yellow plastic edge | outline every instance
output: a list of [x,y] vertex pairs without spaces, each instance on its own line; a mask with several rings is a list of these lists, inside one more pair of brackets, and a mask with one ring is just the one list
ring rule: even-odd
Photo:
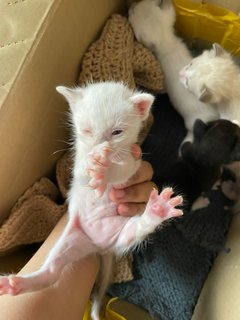
[[240,55],[240,17],[234,13],[228,10],[210,3],[197,3],[190,0],[173,0],[176,10],[177,15],[176,28],[180,35],[187,40],[198,39],[203,39],[210,43],[217,42],[222,45],[225,49],[234,54]]
[[[117,300],[119,298],[115,297],[111,299],[110,299],[107,304],[106,306],[105,313],[104,317],[100,317],[101,320],[127,320],[127,319],[119,314],[115,311],[111,309],[111,303]],[[83,320],[91,320],[91,302],[89,301],[86,307],[85,314],[84,312]]]
[[110,299],[107,304],[105,314],[105,320],[127,320],[126,318],[119,314],[115,311],[111,309],[111,303],[117,300],[119,298],[115,297],[111,299]]

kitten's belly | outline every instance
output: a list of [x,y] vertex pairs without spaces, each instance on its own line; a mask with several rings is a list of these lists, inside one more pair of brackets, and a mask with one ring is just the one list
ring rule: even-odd
[[107,216],[90,221],[84,222],[82,220],[82,227],[84,231],[92,241],[95,245],[104,250],[108,250],[112,248],[113,249],[116,242],[124,225],[128,222],[128,218],[119,216],[111,217],[105,217]]
[[111,247],[113,247],[117,240],[122,229],[126,224],[129,220],[129,218],[118,215],[117,211],[117,207],[115,203],[110,200],[108,196],[108,191],[99,199],[96,198],[94,192],[90,191],[90,193],[86,192],[81,197],[87,203],[79,209],[80,221],[81,227],[86,234],[92,241],[95,244],[102,249],[108,249]]

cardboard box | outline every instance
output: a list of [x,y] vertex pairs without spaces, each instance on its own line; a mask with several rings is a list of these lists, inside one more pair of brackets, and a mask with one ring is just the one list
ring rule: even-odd
[[[67,140],[67,131],[64,125],[65,117],[63,113],[66,109],[66,105],[55,91],[55,86],[61,84],[71,85],[75,83],[79,72],[80,59],[91,42],[96,39],[109,15],[114,12],[123,12],[125,8],[125,1],[121,0],[38,0],[34,1],[5,1],[0,3],[1,20],[0,25],[0,39],[1,43],[0,56],[1,73],[0,78],[0,170],[1,174],[0,185],[0,223],[8,216],[10,209],[18,198],[25,190],[42,176],[51,175],[54,166],[61,153],[52,154],[57,150],[66,148],[66,144],[60,140]],[[239,244],[240,216],[234,216],[227,245],[232,251],[227,255],[223,253],[218,256],[203,289],[193,317],[194,320],[240,320],[239,288],[240,278],[240,255]],[[34,250],[27,251],[16,254],[0,258],[1,271],[5,271],[10,268],[17,270],[32,254]],[[123,310],[123,316],[129,319],[147,319],[148,315],[140,310],[118,300],[113,307],[118,311]],[[239,10],[239,4],[235,1],[223,1],[229,9]]]
[[1,141],[0,152],[0,170],[1,174],[0,189],[1,198],[0,205],[0,224],[8,215],[10,209],[22,193],[31,185],[41,177],[51,174],[57,159],[61,156],[61,153],[54,154],[55,151],[66,148],[67,144],[60,141],[68,139],[66,135],[66,104],[54,88],[60,84],[71,85],[75,84],[79,73],[80,60],[89,45],[99,34],[107,18],[114,12],[123,12],[125,5],[124,1],[118,0],[105,0],[101,1],[93,0],[71,0],[67,1],[61,0],[50,1],[46,0],[24,2],[18,1],[0,2],[1,21],[0,23],[1,37],[0,62],[1,67],[0,84],[0,137]]

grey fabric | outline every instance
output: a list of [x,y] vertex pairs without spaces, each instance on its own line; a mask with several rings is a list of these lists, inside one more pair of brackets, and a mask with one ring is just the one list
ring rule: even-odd
[[109,291],[110,294],[123,298],[148,310],[151,314],[159,316],[163,320],[190,320],[203,284],[207,276],[216,255],[220,250],[224,250],[225,237],[229,226],[230,218],[230,213],[223,207],[233,203],[226,198],[220,188],[217,190],[211,190],[208,194],[210,201],[210,205],[206,208],[194,211],[187,214],[177,222],[172,223],[151,236],[148,245],[146,249],[134,254],[134,262],[133,267],[134,280],[126,283],[112,285]]

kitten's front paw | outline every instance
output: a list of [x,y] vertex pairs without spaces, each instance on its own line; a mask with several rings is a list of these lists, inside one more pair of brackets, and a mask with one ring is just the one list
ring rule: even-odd
[[87,173],[90,177],[91,178],[89,184],[94,190],[95,188],[97,193],[100,197],[102,195],[106,188],[106,172],[109,166],[110,160],[109,161],[109,156],[111,149],[110,143],[109,142],[105,142],[101,144],[93,148],[93,149],[89,155],[86,171]]
[[171,32],[175,22],[175,10],[170,0],[161,0],[163,1],[155,0],[143,0],[132,6],[129,10],[129,20],[133,28],[137,40],[143,44],[147,47],[151,49],[157,44],[164,45],[164,43],[161,43],[164,38],[163,36],[167,31],[167,33]]
[[152,215],[160,217],[162,221],[166,220],[170,218],[179,216],[183,215],[183,211],[179,209],[175,209],[175,207],[180,205],[183,203],[183,199],[181,196],[171,197],[173,195],[173,191],[172,188],[165,188],[158,196],[158,193],[156,189],[155,189],[151,192],[149,200],[147,206],[148,211],[149,209],[149,214]]

